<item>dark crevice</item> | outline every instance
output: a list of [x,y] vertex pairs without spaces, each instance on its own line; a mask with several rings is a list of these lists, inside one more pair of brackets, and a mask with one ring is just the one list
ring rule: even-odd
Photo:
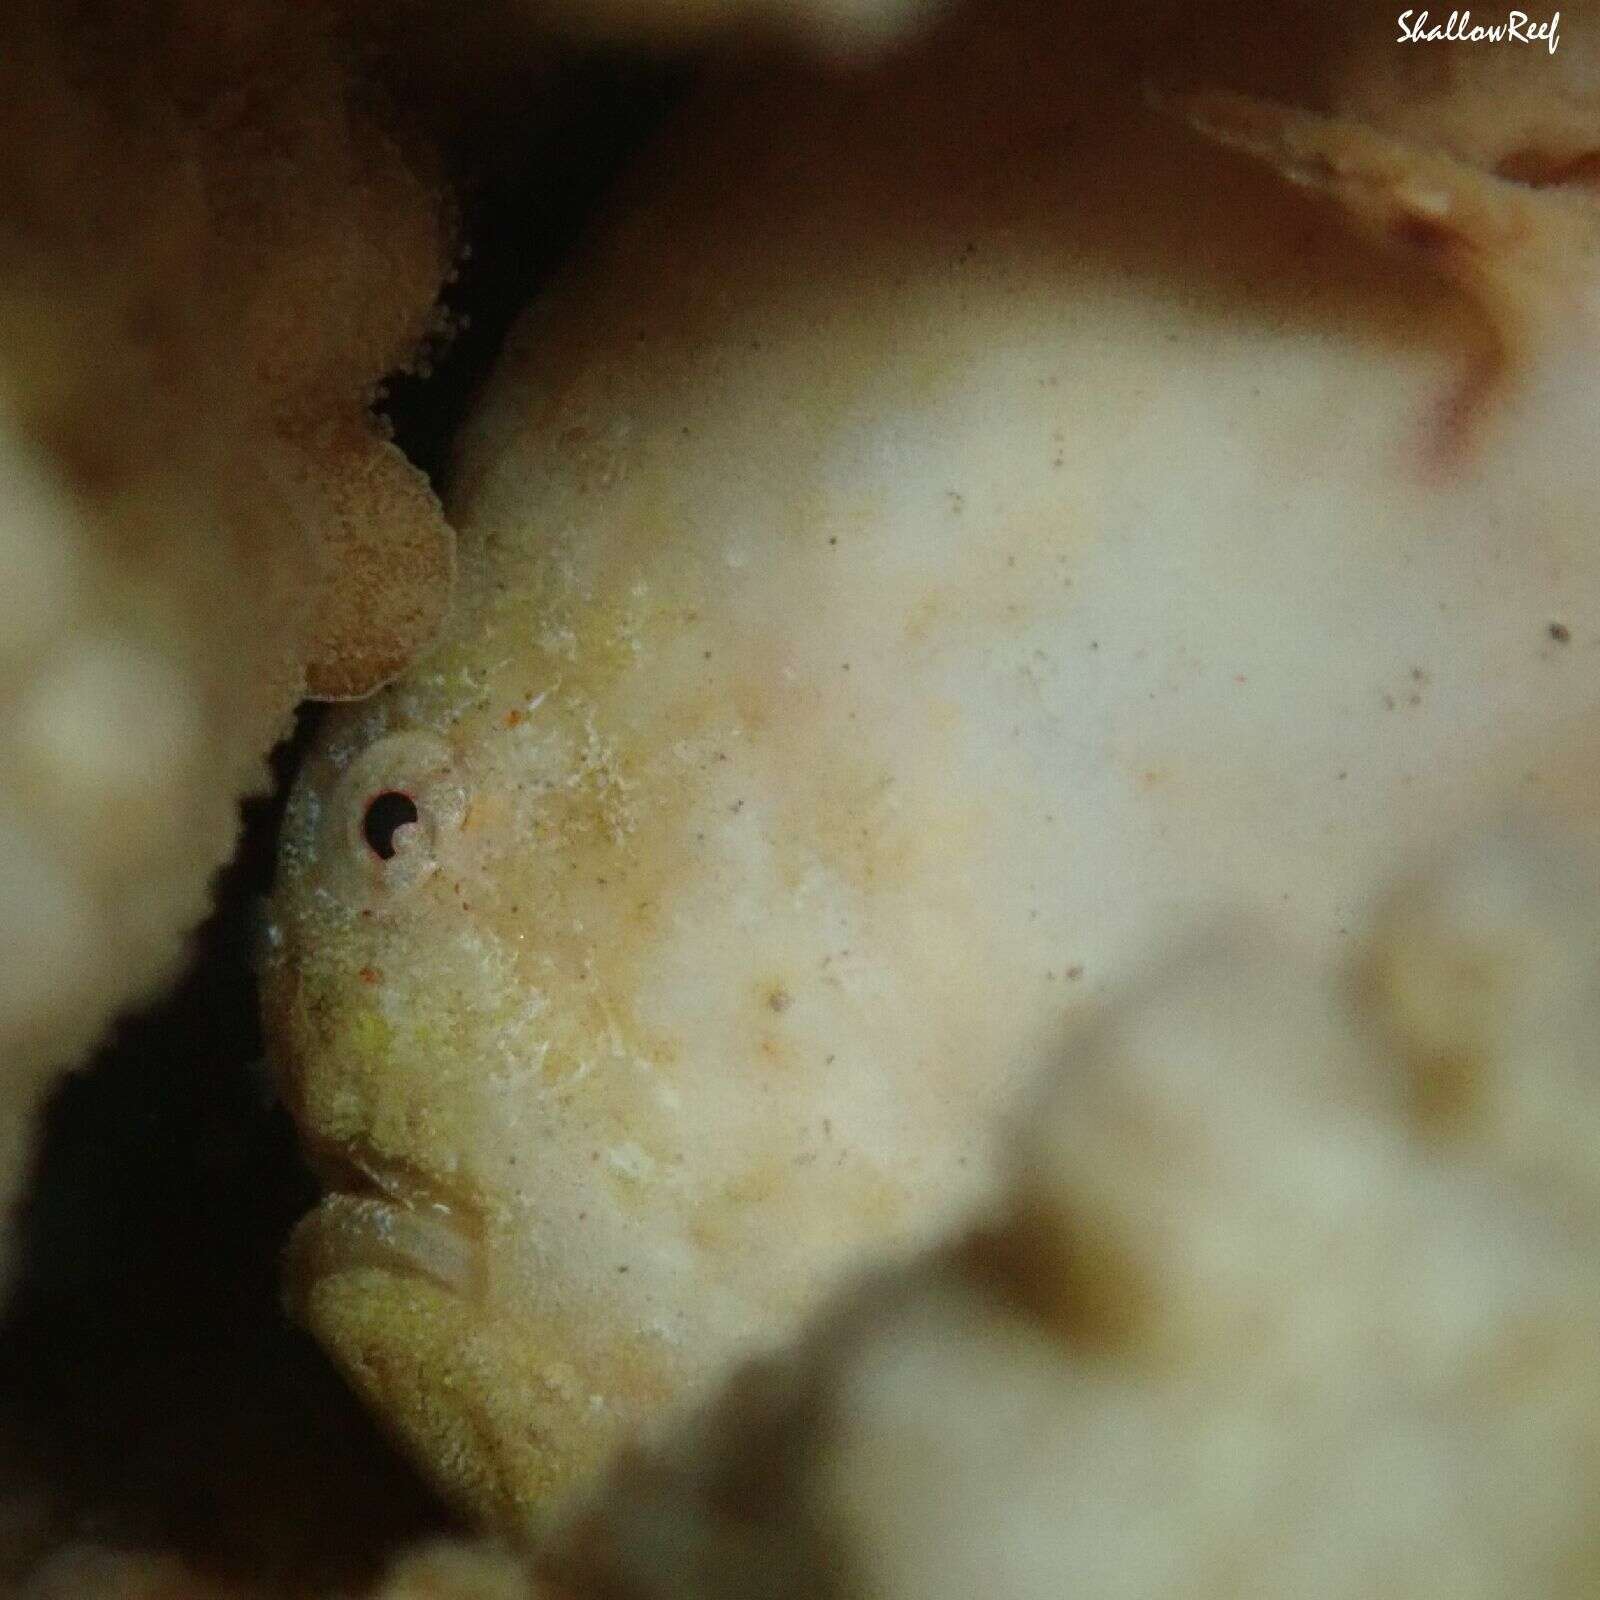
[[[0,1333],[0,1505],[34,1508],[0,1540],[0,1589],[9,1592],[35,1556],[71,1539],[173,1552],[200,1570],[264,1596],[347,1593],[367,1585],[400,1544],[452,1525],[447,1512],[385,1439],[311,1340],[288,1322],[281,1305],[280,1257],[293,1226],[315,1203],[319,1190],[263,1068],[252,952],[261,899],[269,889],[284,795],[319,719],[308,707],[293,738],[276,753],[274,797],[246,805],[240,852],[219,880],[215,915],[193,936],[190,972],[165,1002],[123,1023],[90,1064],[63,1081],[44,1118],[30,1190],[18,1214],[21,1268]],[[561,80],[561,110],[541,136],[467,191],[462,216],[469,251],[447,309],[463,325],[428,377],[396,378],[383,403],[399,444],[446,492],[451,447],[516,314],[571,248],[607,187],[677,95],[683,74],[618,59],[581,66]],[[373,846],[388,845],[407,817],[391,805]]]
[[426,376],[398,375],[389,382],[381,407],[399,447],[427,474],[448,505],[453,440],[472,408],[516,316],[570,254],[629,160],[682,96],[689,71],[622,54],[606,54],[571,69],[560,89],[560,111],[525,156],[464,185],[463,228],[468,247],[455,282],[445,291],[444,309],[454,332]]
[[[7,1558],[25,1567],[31,1551],[74,1539],[174,1551],[203,1572],[287,1594],[363,1586],[379,1571],[397,1542],[450,1526],[448,1516],[367,1418],[310,1340],[286,1321],[280,1306],[278,1259],[290,1228],[315,1199],[316,1185],[296,1152],[293,1130],[265,1081],[250,956],[259,899],[267,889],[281,808],[281,796],[248,805],[240,855],[220,880],[216,914],[195,936],[192,972],[164,1004],[123,1024],[90,1066],[66,1079],[48,1109],[30,1191],[19,1218],[23,1266],[0,1340],[0,1465],[6,1490],[39,1506],[38,1523]],[[305,732],[278,753],[280,781],[295,766]]]

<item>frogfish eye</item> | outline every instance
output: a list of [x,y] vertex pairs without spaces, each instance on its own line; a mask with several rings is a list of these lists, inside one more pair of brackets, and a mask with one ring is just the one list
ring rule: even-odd
[[391,860],[395,854],[395,836],[402,827],[416,823],[419,819],[418,807],[410,795],[398,790],[385,790],[375,795],[367,804],[362,823],[362,831],[367,844],[381,860]]

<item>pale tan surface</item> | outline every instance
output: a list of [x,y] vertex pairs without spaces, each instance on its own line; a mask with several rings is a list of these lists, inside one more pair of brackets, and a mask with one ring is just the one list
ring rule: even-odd
[[1532,1594],[1578,1600],[1600,1581],[1594,1533],[1599,1194],[1594,1157],[1600,1114],[1593,1077],[1600,859],[1525,823],[1473,839],[1390,896],[1374,939],[1336,972],[1304,967],[1284,951],[1281,927],[1219,928],[1157,962],[1073,1037],[1008,1137],[1008,1197],[979,1230],[908,1272],[880,1276],[835,1307],[793,1353],[748,1373],[667,1448],[625,1464],[550,1559],[576,1591],[637,1600],[693,1595],[935,1597],[1234,1600],[1507,1600]]
[[[1323,965],[1363,932],[1369,894],[1411,847],[1477,812],[1489,764],[1521,761],[1538,776],[1557,731],[1593,705],[1600,552],[1592,537],[1595,213],[1581,193],[1541,193],[1358,124],[1223,96],[1169,96],[1158,114],[1119,47],[1038,13],[987,12],[949,40],[865,79],[760,81],[710,97],[665,146],[564,286],[524,320],[462,452],[462,597],[447,640],[400,685],[331,724],[297,794],[268,939],[269,1006],[290,1099],[335,1193],[301,1232],[292,1280],[302,1315],[458,1500],[497,1522],[532,1528],[629,1433],[750,1350],[778,1342],[861,1260],[920,1248],[993,1188],[984,1129],[1082,1009],[1113,991],[1139,953],[1222,898],[1268,910]],[[361,838],[364,807],[386,788],[410,794],[420,813],[385,864]]]

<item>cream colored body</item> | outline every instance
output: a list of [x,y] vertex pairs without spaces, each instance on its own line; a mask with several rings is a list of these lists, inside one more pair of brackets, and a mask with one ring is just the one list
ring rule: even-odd
[[[454,630],[405,682],[334,718],[296,796],[269,937],[269,1004],[300,1120],[341,1188],[301,1235],[296,1288],[312,1326],[462,1497],[511,1521],[532,1516],[670,1397],[696,1394],[736,1354],[780,1339],[866,1256],[920,1247],[989,1190],[989,1119],[1131,958],[1220,899],[1261,906],[1319,959],[1334,955],[1379,873],[1480,803],[1484,763],[1539,741],[1593,701],[1600,627],[1600,545],[1591,535],[1593,394],[1575,379],[1556,406],[1521,369],[1484,381],[1485,318],[1462,294],[1358,241],[1337,209],[1152,114],[1128,78],[991,35],[865,80],[731,93],[691,120],[564,288],[523,322],[468,441],[454,512],[464,545]],[[411,794],[421,813],[385,864],[362,841],[363,808],[385,788]]]

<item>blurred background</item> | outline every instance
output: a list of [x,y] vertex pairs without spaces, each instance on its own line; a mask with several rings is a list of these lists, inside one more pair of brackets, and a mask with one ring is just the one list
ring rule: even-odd
[[[63,1080],[50,1105],[21,1219],[23,1267],[0,1329],[0,1477],[0,1586],[11,1587],[42,1550],[83,1538],[116,1547],[173,1549],[205,1576],[283,1595],[342,1592],[370,1582],[399,1543],[452,1526],[449,1516],[354,1400],[313,1342],[284,1319],[278,1298],[278,1258],[288,1232],[317,1196],[263,1066],[251,952],[260,899],[269,889],[283,798],[319,716],[309,705],[274,758],[275,794],[247,803],[239,854],[219,880],[216,913],[192,938],[189,974],[165,1002],[122,1023],[91,1063]],[[476,155],[462,186],[464,255],[448,299],[457,333],[430,374],[395,380],[383,401],[398,442],[448,501],[451,442],[513,319],[585,228],[622,166],[681,94],[689,68],[616,52],[568,61],[536,118],[519,115],[514,92],[454,102],[474,109],[472,124],[453,131]]]

